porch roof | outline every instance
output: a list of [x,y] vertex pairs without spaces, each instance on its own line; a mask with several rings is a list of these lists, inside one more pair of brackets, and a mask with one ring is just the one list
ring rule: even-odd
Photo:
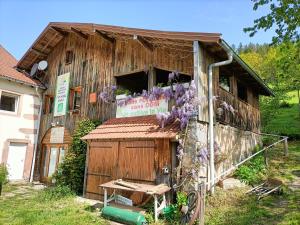
[[163,138],[170,139],[174,139],[179,131],[179,123],[175,122],[170,124],[163,128],[160,128],[157,119],[155,115],[151,115],[149,116],[128,117],[124,118],[114,118],[107,121],[88,134],[82,138],[83,140],[100,139],[158,139]]

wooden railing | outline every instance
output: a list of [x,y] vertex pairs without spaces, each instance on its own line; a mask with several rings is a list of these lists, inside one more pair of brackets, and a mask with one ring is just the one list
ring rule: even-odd
[[[232,94],[220,88],[219,87],[218,94],[218,99],[215,103],[215,109],[217,121],[226,124],[242,129],[256,132],[260,132],[260,111],[256,108],[249,104],[240,100]],[[233,114],[230,110],[226,110],[222,104],[223,101],[232,106],[235,111]],[[217,110],[221,108],[222,110]]]

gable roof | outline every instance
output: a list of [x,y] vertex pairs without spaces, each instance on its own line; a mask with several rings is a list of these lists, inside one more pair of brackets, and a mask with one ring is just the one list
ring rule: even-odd
[[35,80],[16,70],[15,67],[17,65],[17,61],[4,47],[0,45],[0,78],[3,78],[12,81],[18,82],[27,85],[32,86],[43,87],[39,81]]
[[157,139],[161,138],[174,139],[179,131],[179,123],[175,122],[166,126],[167,127],[161,128],[159,126],[158,121],[155,115],[148,116],[129,117],[123,118],[114,118],[107,121],[88,134],[82,138],[83,140],[100,139],[121,139],[125,138],[140,139]]
[[[124,38],[129,38],[140,37],[148,43],[159,45],[163,43],[177,48],[188,49],[192,52],[193,50],[193,41],[200,41],[203,47],[210,53],[216,56],[220,61],[228,58],[227,54],[224,48],[227,44],[221,37],[220,33],[187,32],[162,31],[131,28],[116,26],[104,25],[89,23],[52,22],[51,21],[20,60],[17,65],[18,68],[29,71],[34,63],[46,59],[46,58],[60,41],[69,33],[75,33],[85,38],[89,35],[99,35],[106,39],[111,41],[115,38],[121,37]],[[246,83],[255,85],[260,94],[269,95],[274,95],[272,91],[256,73],[231,49],[233,53],[234,60],[230,66],[236,69],[245,81]]]

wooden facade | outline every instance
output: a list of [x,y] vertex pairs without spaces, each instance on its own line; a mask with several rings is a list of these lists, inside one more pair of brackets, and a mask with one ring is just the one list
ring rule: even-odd
[[[100,184],[113,180],[120,179],[138,183],[155,184],[165,182],[171,185],[171,179],[170,174],[164,176],[162,173],[163,167],[167,166],[172,171],[172,151],[171,144],[169,139],[138,139],[116,140],[98,140],[96,139],[89,141],[89,144],[87,157],[86,174],[84,190],[84,194],[87,198],[98,199],[103,199],[103,191],[99,187]],[[132,193],[122,193],[123,196],[133,198],[136,204],[141,203],[144,196],[132,196]]]
[[[95,98],[104,88],[117,84],[117,78],[133,73],[145,72],[147,79],[148,91],[155,85],[159,75],[157,70],[176,71],[193,79],[194,73],[194,57],[193,42],[198,41],[201,53],[201,71],[202,93],[207,96],[207,69],[209,64],[226,59],[226,52],[219,46],[220,34],[212,34],[177,32],[164,32],[86,24],[50,23],[38,39],[19,62],[19,68],[29,70],[32,65],[42,59],[48,60],[48,71],[40,78],[47,88],[44,94],[48,102],[55,96],[57,77],[65,73],[70,73],[70,109],[65,116],[53,117],[53,110],[45,109],[41,119],[38,150],[35,176],[40,176],[42,165],[42,139],[53,125],[64,126],[66,130],[72,134],[78,121],[84,118],[96,119],[103,122],[115,116],[116,104],[107,104]],[[135,181],[154,183],[160,176],[158,172],[166,162],[169,166],[172,157],[170,140],[151,139],[147,140],[90,141],[88,157],[97,160],[88,162],[88,167],[86,183],[86,193],[92,198],[99,198],[97,184],[116,178],[122,178]],[[225,111],[221,116],[217,116],[218,121],[241,129],[259,132],[260,126],[260,117],[258,105],[259,95],[263,88],[246,72],[248,72],[235,62],[222,71],[217,68],[213,71],[214,93],[221,100],[228,102],[237,112],[237,117],[232,116],[229,112]],[[238,99],[237,88],[237,81],[248,79],[247,91],[247,103]],[[224,73],[231,77],[231,92],[224,91],[219,85],[219,74]],[[74,109],[74,101],[77,97],[79,102],[79,108]],[[138,160],[139,154],[143,156],[147,163]],[[203,108],[203,114],[207,114],[207,103]],[[100,163],[109,160],[111,164]],[[204,116],[203,122],[208,123]],[[216,109],[221,105],[215,104]],[[143,168],[138,171],[134,168]],[[79,93],[76,97],[73,93]],[[47,103],[48,108],[51,104]],[[93,101],[90,100],[93,95]]]

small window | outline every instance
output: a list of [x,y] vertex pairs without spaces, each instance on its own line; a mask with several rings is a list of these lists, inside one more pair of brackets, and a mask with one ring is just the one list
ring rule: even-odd
[[78,87],[72,88],[70,91],[70,111],[76,111],[80,110],[81,94],[81,88],[80,86]]
[[231,92],[230,77],[225,75],[222,75],[222,73],[219,77],[219,86],[225,90],[229,92]]
[[238,98],[246,102],[247,102],[248,99],[247,94],[247,87],[239,82],[237,82],[238,96]]
[[12,112],[17,112],[19,96],[10,93],[2,92],[1,96],[0,97],[0,110]]
[[54,97],[50,95],[46,95],[45,97],[44,104],[44,114],[48,114],[53,112],[54,102]]
[[67,52],[66,50],[65,64],[71,64],[73,60],[74,56],[74,55],[73,51],[68,50]]

